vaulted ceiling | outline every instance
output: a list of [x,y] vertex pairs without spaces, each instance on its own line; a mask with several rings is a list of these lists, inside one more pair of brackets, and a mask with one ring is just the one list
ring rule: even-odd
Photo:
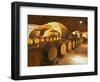
[[65,28],[69,28],[67,29],[71,32],[79,30],[79,31],[83,32],[87,31],[87,28],[88,24],[87,26],[88,22],[88,18],[86,17],[76,17],[62,16],[49,16],[35,15],[28,15],[28,24],[34,24],[41,25],[51,22],[57,22],[61,23],[67,27]]

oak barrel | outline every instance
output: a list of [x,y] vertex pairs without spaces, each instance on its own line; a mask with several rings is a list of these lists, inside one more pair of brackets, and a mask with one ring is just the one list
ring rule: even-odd
[[46,54],[49,61],[54,61],[58,55],[58,53],[57,48],[55,44],[47,44],[46,48],[45,49]]
[[70,51],[72,50],[72,41],[70,39],[67,43],[67,50]]
[[72,43],[73,46],[73,50],[76,46],[76,42],[77,41],[73,40],[73,45]]
[[62,56],[63,56],[67,53],[67,49],[66,42],[62,41],[64,42],[61,42],[59,47],[58,48],[60,49],[58,49],[60,53],[58,53]]

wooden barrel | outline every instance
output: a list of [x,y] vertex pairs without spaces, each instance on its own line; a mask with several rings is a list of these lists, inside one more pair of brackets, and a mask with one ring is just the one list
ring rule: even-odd
[[54,37],[54,41],[58,40],[56,39],[58,38]]
[[80,43],[80,39],[78,39],[78,45],[80,45],[81,41]]
[[42,62],[42,61],[43,57],[42,59],[43,55],[43,51],[40,49],[34,49],[34,48],[28,51],[28,66],[40,66]]
[[49,37],[46,37],[46,42],[50,41],[49,40]]
[[51,42],[55,40],[54,39],[53,37],[50,37],[50,40]]
[[33,41],[30,37],[28,40],[28,45],[32,45],[33,43]]
[[50,44],[46,46],[45,51],[46,49],[46,54],[49,61],[54,61],[58,55],[58,53],[56,45],[52,44]]
[[72,44],[73,50],[76,46],[76,41],[74,39]]
[[40,40],[41,42],[45,42],[45,38],[41,38]]
[[33,40],[34,44],[38,44],[40,41],[40,39],[38,38],[34,38]]
[[77,44],[79,45],[80,44],[80,40],[78,38],[77,40]]
[[80,46],[78,45],[82,42],[81,41],[80,39],[76,39],[76,46]]
[[61,42],[59,47],[58,48],[60,49],[58,49],[60,53],[58,53],[62,56],[64,56],[67,52],[67,47],[65,42]]
[[67,43],[67,50],[70,51],[72,50],[72,41],[70,39]]
[[76,40],[76,48],[78,45],[78,40]]
[[86,40],[86,38],[84,37],[81,38],[81,43],[84,43]]

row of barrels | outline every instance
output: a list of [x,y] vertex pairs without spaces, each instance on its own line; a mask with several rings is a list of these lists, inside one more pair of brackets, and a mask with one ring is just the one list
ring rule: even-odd
[[45,42],[49,42],[61,40],[61,37],[40,37],[42,38],[38,37],[40,38],[36,37],[38,38],[32,38],[34,39],[29,38],[28,41],[29,46],[30,45],[33,44],[37,44]]
[[40,47],[42,48],[33,48],[28,50],[28,66],[36,66],[45,65],[46,63],[49,64],[53,64],[55,62],[56,58],[61,58],[65,55],[68,55],[66,54],[70,52],[77,47],[80,43],[80,40],[76,39],[78,40],[69,40],[61,41],[57,43],[45,44],[47,45]]

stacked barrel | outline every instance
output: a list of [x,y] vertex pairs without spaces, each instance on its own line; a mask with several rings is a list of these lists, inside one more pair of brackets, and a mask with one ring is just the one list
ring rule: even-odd
[[31,66],[37,66],[49,64],[50,65],[55,64],[55,62],[57,59],[58,58],[63,58],[65,54],[66,55],[78,46],[79,42],[79,40],[77,39],[72,39],[72,40],[70,39],[62,40],[61,37],[42,37],[40,38],[29,39],[28,44],[29,42],[28,49],[28,56],[29,54],[28,59],[28,65]]

